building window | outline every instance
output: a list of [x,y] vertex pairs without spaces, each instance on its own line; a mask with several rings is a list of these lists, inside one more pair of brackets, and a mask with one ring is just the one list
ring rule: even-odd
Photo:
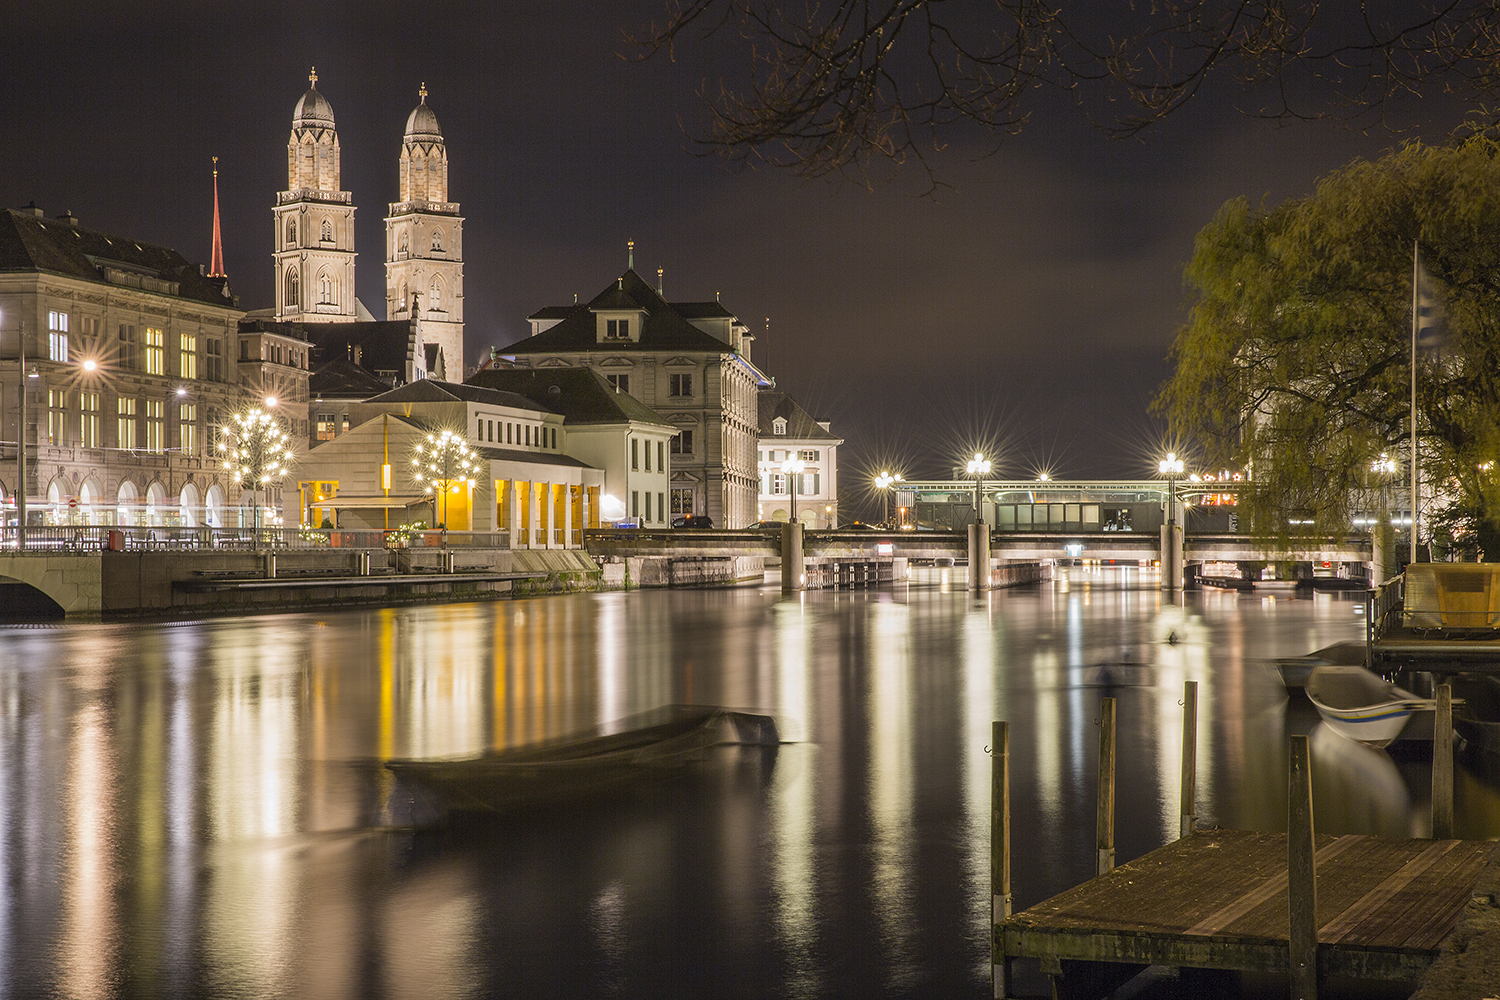
[[673,437],[671,443],[671,453],[676,454],[691,455],[693,451],[693,430],[683,430]]
[[648,490],[645,494],[645,507],[644,520],[649,523],[652,519],[651,513],[652,509],[652,495]]
[[100,398],[98,392],[80,392],[80,444],[87,448],[100,448]]
[[193,335],[179,335],[180,355],[180,376],[186,379],[197,379],[197,338]]
[[404,279],[401,284],[397,304],[397,309],[398,313],[407,311],[408,297],[408,287],[407,283]]
[[329,274],[325,272],[320,274],[319,279],[319,297],[320,304],[335,304],[333,288],[333,283]]
[[165,375],[164,358],[164,333],[160,328],[146,327],[144,331],[145,351],[145,369],[147,374],[158,375]]
[[341,419],[341,433],[345,433],[350,429],[349,416],[345,413]]
[[550,447],[555,451],[557,447],[557,433],[556,428],[550,428]]
[[336,415],[332,413],[318,413],[316,417],[316,439],[320,441],[331,440],[336,436]]
[[664,504],[664,494],[658,491],[657,499],[658,520],[665,522],[667,519],[667,515]]
[[292,247],[296,245],[296,227],[294,219],[288,219],[286,230],[285,238],[287,246]]
[[[644,448],[645,454],[645,471],[648,472],[652,471],[651,442],[647,441]],[[648,508],[649,506],[649,494],[648,496]]]
[[657,454],[657,462],[658,470],[662,472],[666,472],[665,453],[665,442],[658,440],[656,444]]
[[671,515],[690,515],[693,511],[693,505],[692,498],[694,492],[690,489],[671,489]]
[[209,381],[218,382],[223,380],[223,365],[222,344],[220,340],[210,338],[205,341],[205,369],[204,376]]
[[135,367],[136,327],[131,324],[121,324],[118,329],[118,339],[119,343],[118,356],[119,367],[123,370],[128,370]]
[[780,436],[786,434],[787,422],[785,418],[778,417],[773,420],[773,434]]
[[121,449],[132,450],[136,448],[136,399],[119,398],[117,408],[117,447]]
[[198,452],[196,404],[184,404],[178,405],[179,429],[179,435],[178,440],[180,453],[185,456],[196,456]]
[[514,425],[507,423],[505,426],[505,443],[509,444],[513,443],[512,433]]
[[692,396],[692,374],[670,374],[669,379],[669,395],[676,397]]
[[606,375],[606,380],[618,391],[624,393],[629,393],[629,374],[617,374],[615,375]]
[[784,474],[779,473],[773,473],[770,478],[771,479],[770,490],[770,495],[783,495],[786,491]]
[[633,471],[638,471],[640,467],[639,460],[639,439],[631,439],[631,467]]
[[442,285],[438,278],[434,278],[430,284],[429,295],[429,311],[442,311]]
[[68,343],[69,317],[67,312],[49,311],[48,317],[49,337],[49,359],[58,362],[68,362]]
[[285,306],[287,310],[294,310],[299,306],[300,294],[300,279],[295,269],[289,269],[286,274],[285,287]]
[[145,409],[146,424],[145,431],[145,450],[149,452],[161,452],[165,450],[163,414],[164,406],[161,400],[145,400]]
[[640,516],[639,491],[632,491],[632,512],[631,516],[637,518]]
[[320,237],[322,242],[333,242],[333,228],[330,220],[324,220],[322,223]]
[[63,446],[66,442],[66,435],[65,428],[66,420],[67,394],[66,390],[48,389],[48,444],[55,446]]
[[441,229],[436,229],[433,234],[431,248],[433,252],[443,252],[443,234]]
[[629,330],[630,322],[627,318],[617,320],[606,320],[606,339],[629,339]]
[[[402,232],[399,239],[398,248],[398,257],[405,258],[409,255],[409,237],[406,232]],[[404,293],[402,299],[404,306],[405,298]]]
[[805,462],[815,462],[819,461],[819,450],[801,450],[799,453],[799,459]]

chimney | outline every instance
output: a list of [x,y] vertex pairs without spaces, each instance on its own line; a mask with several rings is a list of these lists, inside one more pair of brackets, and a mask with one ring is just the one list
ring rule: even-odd
[[[78,219],[69,209],[61,215],[57,217],[57,221],[59,221],[76,228],[78,227]],[[40,214],[39,208],[36,214]]]
[[25,207],[19,210],[21,214],[28,214],[39,218],[44,217],[44,212],[33,200]]

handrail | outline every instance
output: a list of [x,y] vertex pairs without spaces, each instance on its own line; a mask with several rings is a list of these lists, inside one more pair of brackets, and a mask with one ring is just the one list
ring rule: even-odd
[[505,549],[510,548],[508,532],[447,531],[438,529],[398,529],[246,528],[90,525],[86,526],[27,526],[19,545],[15,526],[0,527],[0,554],[46,554],[112,551],[278,550],[423,548],[427,547]]

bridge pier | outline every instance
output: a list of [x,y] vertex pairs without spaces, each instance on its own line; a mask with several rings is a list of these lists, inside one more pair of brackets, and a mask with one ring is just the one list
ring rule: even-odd
[[969,579],[967,588],[973,591],[984,591],[990,589],[990,539],[989,524],[982,522],[969,524],[968,531]]
[[803,524],[797,520],[782,525],[781,552],[782,593],[798,592],[804,590],[805,576],[803,549]]
[[1160,566],[1160,589],[1164,591],[1179,591],[1183,589],[1183,573],[1184,557],[1183,528],[1180,523],[1172,522],[1162,526],[1160,530],[1161,545]]

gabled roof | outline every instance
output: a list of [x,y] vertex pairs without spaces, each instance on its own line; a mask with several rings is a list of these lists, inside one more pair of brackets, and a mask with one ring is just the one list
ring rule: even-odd
[[[639,352],[663,350],[732,353],[731,345],[700,330],[668,303],[632,269],[610,284],[585,306],[569,307],[566,316],[549,329],[501,349],[506,355],[582,352]],[[645,314],[638,340],[623,339],[600,342],[597,333],[595,310],[642,310]],[[532,318],[553,318],[560,307],[550,307]]]
[[431,379],[422,379],[384,392],[364,401],[373,404],[432,402],[472,402],[534,411],[549,412],[547,407],[535,403],[524,395],[480,385],[444,382]]
[[226,308],[237,308],[237,301],[229,294],[226,278],[210,278],[175,250],[84,228],[71,221],[46,219],[30,210],[6,210],[0,213],[0,272],[45,272],[84,279],[102,284],[113,284],[104,277],[108,271],[118,274],[124,283],[146,279],[152,282],[172,282],[176,291],[141,283],[144,290]]
[[359,364],[371,372],[392,371],[401,379],[407,378],[407,363],[416,361],[415,355],[417,339],[416,322],[412,320],[394,321],[341,322],[293,324],[301,329],[303,337],[314,345],[314,354],[320,363],[339,357],[354,359],[355,347],[359,348]]
[[[763,442],[771,442],[779,438],[836,443],[842,440],[839,436],[823,429],[788,393],[774,391],[761,391],[758,395],[758,419],[760,436]],[[774,434],[773,423],[778,416],[787,420],[786,433],[781,435]]]
[[476,373],[466,385],[487,387],[523,396],[553,412],[561,414],[569,425],[618,423],[630,421],[671,427],[675,425],[627,393],[620,392],[592,369],[580,367],[533,369],[489,369]]
[[363,367],[344,357],[337,357],[320,366],[309,374],[309,395],[314,399],[321,398],[363,400],[391,389],[390,383],[378,378]]

